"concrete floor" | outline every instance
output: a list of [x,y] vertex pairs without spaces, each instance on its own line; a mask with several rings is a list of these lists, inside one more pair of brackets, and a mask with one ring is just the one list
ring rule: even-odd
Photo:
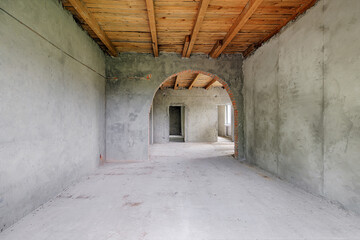
[[231,137],[226,137],[218,136],[217,142],[232,142]]
[[360,217],[349,213],[323,199],[311,195],[256,168],[247,166],[229,156],[233,151],[233,143],[222,142],[212,144],[190,143],[174,143],[151,146],[151,158],[149,162],[130,162],[119,164],[107,164],[91,175],[69,188],[60,195],[0,234],[1,240],[65,240],[69,239],[80,240],[86,239],[101,240],[160,239],[168,240],[175,239],[205,240],[218,239],[360,239]]

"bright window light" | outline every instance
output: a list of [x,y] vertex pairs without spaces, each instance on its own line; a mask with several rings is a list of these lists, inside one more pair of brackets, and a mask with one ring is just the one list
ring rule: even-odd
[[230,125],[231,123],[231,105],[226,105],[225,110],[225,123],[226,125]]

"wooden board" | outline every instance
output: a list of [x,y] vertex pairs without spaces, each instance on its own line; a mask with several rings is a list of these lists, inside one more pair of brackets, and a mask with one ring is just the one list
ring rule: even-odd
[[[119,52],[126,52],[155,53],[153,43],[157,42],[159,52],[175,52],[181,55],[184,50],[184,44],[188,44],[187,48],[193,53],[200,53],[209,54],[220,39],[225,43],[225,38],[238,18],[243,12],[248,3],[255,0],[209,0],[206,8],[200,8],[202,1],[198,0],[153,0],[153,9],[154,19],[149,18],[146,0],[81,0],[115,48]],[[238,31],[234,32],[231,40],[221,53],[231,54],[238,53],[249,54],[279,31],[282,27],[315,4],[316,0],[264,0],[256,8]],[[76,10],[69,0],[62,0],[63,6],[73,14],[75,19],[104,50],[108,50],[104,43]],[[195,29],[195,37],[190,43],[184,40],[186,36],[191,35]],[[199,20],[199,11],[201,15]]]

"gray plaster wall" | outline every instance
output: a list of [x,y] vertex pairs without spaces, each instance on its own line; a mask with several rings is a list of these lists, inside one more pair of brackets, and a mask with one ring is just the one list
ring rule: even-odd
[[293,23],[286,27],[283,31],[260,48],[251,56],[244,61],[244,97],[246,117],[245,121],[246,157],[249,161],[311,192],[324,196],[341,204],[349,209],[360,212],[360,67],[360,50],[356,40],[360,38],[360,19],[359,15],[360,1],[356,0],[335,1],[331,0],[320,0],[315,6]]
[[[108,80],[106,86],[106,147],[107,161],[111,162],[128,161],[142,161],[148,159],[149,134],[149,111],[155,94],[162,82],[172,75],[187,70],[196,70],[208,72],[216,75],[227,83],[232,93],[238,108],[238,123],[236,127],[238,130],[238,145],[239,157],[243,158],[243,100],[241,91],[242,87],[242,55],[226,55],[216,59],[212,59],[204,55],[193,55],[188,59],[182,59],[178,54],[160,54],[159,58],[155,58],[150,54],[139,54],[125,53],[116,58],[106,57],[106,72]],[[151,73],[151,79],[145,78]]]
[[24,1],[2,0],[0,4],[0,141],[0,231],[12,224],[19,219],[53,197],[82,176],[92,171],[98,166],[100,154],[105,155],[105,58],[103,53],[91,39],[74,21],[71,15],[63,9],[57,0],[42,0]]
[[155,95],[153,103],[154,115],[154,143],[164,143],[169,142],[169,106],[184,106],[185,130],[185,142],[216,142],[218,135],[218,113],[217,106],[223,104],[232,104],[228,94],[224,88],[212,88],[208,90],[201,88],[194,88],[190,90],[178,90],[170,89],[158,90]]

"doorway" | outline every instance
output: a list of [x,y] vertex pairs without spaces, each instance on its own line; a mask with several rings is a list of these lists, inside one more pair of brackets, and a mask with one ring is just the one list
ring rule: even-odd
[[184,107],[182,106],[169,106],[169,141],[172,142],[184,142],[184,127],[183,129],[184,123],[184,119],[183,115],[184,111]]
[[[187,143],[194,143],[192,147],[199,143],[207,143],[213,147],[216,147],[225,145],[229,147],[229,155],[238,156],[238,111],[236,107],[236,100],[231,93],[230,89],[226,82],[214,75],[200,71],[186,70],[170,76],[161,83],[154,95],[151,107],[149,108],[150,114],[150,128],[149,132],[150,138],[149,143],[154,145],[172,143],[170,147],[174,147],[177,143],[179,147],[191,146]],[[225,111],[222,115],[223,119],[224,137],[219,137],[218,130],[218,105],[229,105],[227,109],[228,116],[225,120]],[[181,132],[178,124],[181,118]],[[172,123],[174,118],[175,117],[177,124]],[[228,117],[230,113],[232,117]],[[173,126],[171,130],[169,126]]]
[[233,112],[232,107],[229,103],[225,105],[218,105],[218,142],[231,142],[234,140],[233,137],[233,130],[232,132],[233,126],[233,120],[232,122],[233,116]]

